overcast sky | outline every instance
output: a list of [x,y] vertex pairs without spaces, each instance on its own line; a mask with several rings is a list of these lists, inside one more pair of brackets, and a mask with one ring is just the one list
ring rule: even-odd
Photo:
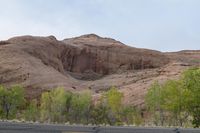
[[59,40],[84,34],[94,33],[104,37],[110,37],[132,46],[137,47],[148,48],[163,51],[175,51],[185,49],[200,49],[200,0],[0,0],[0,40],[4,40],[14,36],[27,35],[47,36],[52,35],[56,36]]

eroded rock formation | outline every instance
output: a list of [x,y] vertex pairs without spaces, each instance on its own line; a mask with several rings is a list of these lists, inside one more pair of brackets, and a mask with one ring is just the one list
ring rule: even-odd
[[57,87],[63,87],[71,91],[80,91],[78,90],[89,88],[94,91],[94,95],[98,95],[98,93],[105,90],[113,85],[119,87],[125,96],[125,102],[129,103],[142,104],[143,102],[143,98],[150,84],[155,80],[165,80],[168,78],[177,78],[183,70],[191,66],[199,65],[200,61],[200,51],[183,51],[171,53],[164,53],[157,51],[145,49],[141,49],[128,46],[120,42],[110,38],[103,38],[93,34],[89,34],[78,37],[66,39],[62,41],[58,41],[54,36],[44,37],[23,36],[19,37],[15,37],[5,41],[0,41],[0,84],[8,86],[15,84],[21,84],[26,88],[27,96],[31,98],[37,97],[44,91]]

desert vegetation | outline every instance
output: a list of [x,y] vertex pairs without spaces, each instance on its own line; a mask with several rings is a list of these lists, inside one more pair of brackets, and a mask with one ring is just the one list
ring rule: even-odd
[[0,88],[0,104],[1,102],[0,111],[0,118],[4,120],[7,119],[24,119],[27,121],[35,121],[53,123],[64,123],[69,122],[69,124],[95,124],[97,125],[102,124],[115,125],[132,124],[134,123],[139,125],[141,123],[139,110],[132,106],[122,104],[123,94],[116,89],[115,87],[111,87],[108,91],[104,93],[96,103],[92,100],[92,95],[91,91],[87,90],[79,93],[73,93],[66,91],[62,88],[57,88],[50,90],[52,91],[42,93],[40,100],[34,99],[30,101],[25,100],[24,89],[20,86],[14,86],[10,88],[6,88],[2,86]]
[[35,121],[53,123],[85,124],[106,125],[144,125],[169,126],[189,126],[200,127],[200,68],[194,68],[188,70],[183,73],[179,80],[169,80],[163,83],[155,82],[152,84],[145,98],[145,107],[139,107],[132,105],[123,104],[123,94],[116,87],[112,87],[102,94],[97,100],[93,100],[92,93],[89,89],[78,93],[74,93],[67,91],[63,88],[55,88],[48,92],[43,92],[39,99],[26,100],[23,87],[17,85],[9,88],[0,85],[0,118],[4,120],[7,119],[24,119],[27,121]]
[[162,84],[160,84],[157,82],[153,83],[146,96],[145,102],[147,106],[147,110],[150,114],[150,119],[155,125],[159,125],[164,126],[164,125],[175,126],[187,126],[191,124],[195,127],[199,127],[200,125],[200,69],[198,68],[194,68],[188,70],[183,73],[181,78],[178,80],[169,80]]

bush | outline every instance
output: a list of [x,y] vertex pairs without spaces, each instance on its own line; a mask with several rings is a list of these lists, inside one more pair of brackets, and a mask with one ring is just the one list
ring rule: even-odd
[[16,115],[18,111],[19,113],[19,109],[23,106],[25,102],[24,94],[24,90],[21,86],[15,85],[17,86],[13,86],[9,88],[6,88],[2,86],[0,86],[0,115],[1,119],[11,119],[16,118]]

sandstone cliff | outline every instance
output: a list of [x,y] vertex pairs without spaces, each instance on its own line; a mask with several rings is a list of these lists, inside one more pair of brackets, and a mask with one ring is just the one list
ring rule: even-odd
[[177,78],[184,69],[193,66],[200,66],[200,51],[183,51],[171,53],[164,53],[157,51],[145,49],[141,49],[128,46],[120,42],[110,38],[103,38],[93,34],[89,34],[78,37],[66,39],[62,41],[58,41],[55,37],[51,36],[47,37],[39,37],[27,36],[15,37],[5,41],[0,41],[0,84],[8,86],[15,84],[21,84],[26,88],[27,96],[31,98],[37,97],[44,91],[60,86],[71,91],[77,91],[88,88],[92,90],[95,96],[97,96],[103,91],[107,89],[111,86],[117,86],[124,94],[126,103],[133,103],[137,105],[142,105],[144,96],[151,83],[155,80],[163,81],[169,78]]

